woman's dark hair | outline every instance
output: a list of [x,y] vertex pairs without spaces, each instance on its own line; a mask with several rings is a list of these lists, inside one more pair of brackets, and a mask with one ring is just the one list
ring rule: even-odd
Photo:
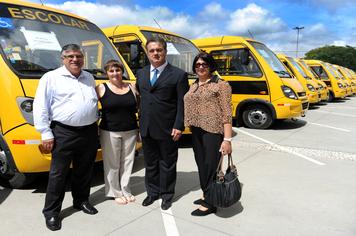
[[208,53],[203,51],[204,52],[201,52],[194,58],[192,68],[193,72],[196,73],[196,70],[195,65],[198,60],[201,59],[206,63],[208,64],[210,73],[212,73],[216,71],[217,69],[217,65],[212,55]]
[[125,71],[124,68],[123,64],[116,60],[112,60],[114,59],[107,61],[104,67],[105,72],[106,72],[112,67],[116,67],[121,69],[123,75]]

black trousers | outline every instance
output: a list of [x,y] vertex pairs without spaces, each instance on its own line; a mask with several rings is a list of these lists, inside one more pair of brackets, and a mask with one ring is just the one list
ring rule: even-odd
[[195,159],[198,169],[200,184],[205,199],[202,205],[208,208],[212,206],[206,196],[210,183],[212,182],[219,162],[221,153],[219,151],[223,138],[223,134],[217,134],[208,132],[200,128],[196,127],[191,127],[192,137],[192,143]]
[[153,197],[158,197],[160,196],[163,200],[172,201],[175,192],[176,176],[177,175],[176,166],[178,154],[178,142],[174,142],[171,138],[164,140],[160,140],[154,139],[149,136],[145,136],[147,137],[142,137],[142,141],[144,154],[145,172],[145,183],[147,195]]
[[98,129],[96,123],[87,126],[77,127],[66,126],[57,122],[52,122],[51,126],[55,140],[55,144],[52,153],[52,157],[45,202],[43,213],[45,217],[57,216],[60,213],[65,193],[65,188],[67,176],[70,169],[71,163],[73,167],[72,171],[71,188],[74,205],[79,205],[84,201],[88,200],[90,193],[90,184],[96,155],[98,146]]

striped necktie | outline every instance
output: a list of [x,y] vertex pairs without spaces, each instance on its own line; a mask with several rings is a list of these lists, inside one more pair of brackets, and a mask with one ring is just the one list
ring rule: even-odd
[[154,73],[151,80],[150,79],[151,85],[152,86],[153,86],[157,80],[158,78],[158,71],[159,73],[158,69],[154,69]]

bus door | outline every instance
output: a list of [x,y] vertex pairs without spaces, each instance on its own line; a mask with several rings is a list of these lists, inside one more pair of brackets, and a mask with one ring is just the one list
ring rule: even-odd
[[149,62],[144,49],[143,49],[141,40],[136,36],[135,35],[131,35],[129,36],[116,36],[113,38],[113,42],[115,46],[121,54],[126,62],[129,66],[134,74],[136,74],[137,70],[138,70],[149,64]]
[[235,113],[236,105],[242,101],[248,99],[253,99],[258,98],[270,102],[270,100],[268,84],[256,59],[247,48],[242,45],[228,49],[212,49],[211,54],[217,62],[218,72],[223,79],[229,83],[232,89],[232,100],[234,107],[233,115]]

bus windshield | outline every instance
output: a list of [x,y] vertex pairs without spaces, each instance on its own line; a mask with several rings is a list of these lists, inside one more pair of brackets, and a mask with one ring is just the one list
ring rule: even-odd
[[158,32],[148,31],[141,31],[144,36],[148,39],[155,37],[157,38],[161,38],[165,40],[167,44],[167,61],[173,65],[182,69],[190,74],[193,74],[192,67],[193,61],[195,57],[199,52],[199,50],[193,43],[188,40],[184,38],[168,34]]
[[315,78],[315,79],[320,80],[320,77],[304,62],[306,61],[300,60],[298,61],[303,65],[305,69],[311,73],[312,73]]
[[304,78],[309,80],[312,79],[308,77],[303,70],[293,58],[289,57],[286,58],[291,62],[291,63],[298,71]]
[[121,61],[116,51],[105,36],[98,27],[90,22],[55,12],[15,5],[7,4],[1,4],[0,17],[0,50],[3,57],[15,72],[27,77],[38,77],[47,71],[52,70],[61,66],[60,52],[62,47],[67,44],[79,44],[83,49],[85,60],[84,69],[92,73],[96,77],[100,77],[104,76],[103,68],[106,61],[110,59],[115,59]]
[[335,79],[339,80],[339,77],[337,77],[334,71],[328,64],[324,63],[322,63],[327,69],[335,78]]
[[266,61],[272,68],[275,73],[277,73],[279,77],[284,78],[292,78],[285,68],[282,63],[272,51],[263,44],[255,42],[250,42],[252,41],[248,42],[253,46]]

